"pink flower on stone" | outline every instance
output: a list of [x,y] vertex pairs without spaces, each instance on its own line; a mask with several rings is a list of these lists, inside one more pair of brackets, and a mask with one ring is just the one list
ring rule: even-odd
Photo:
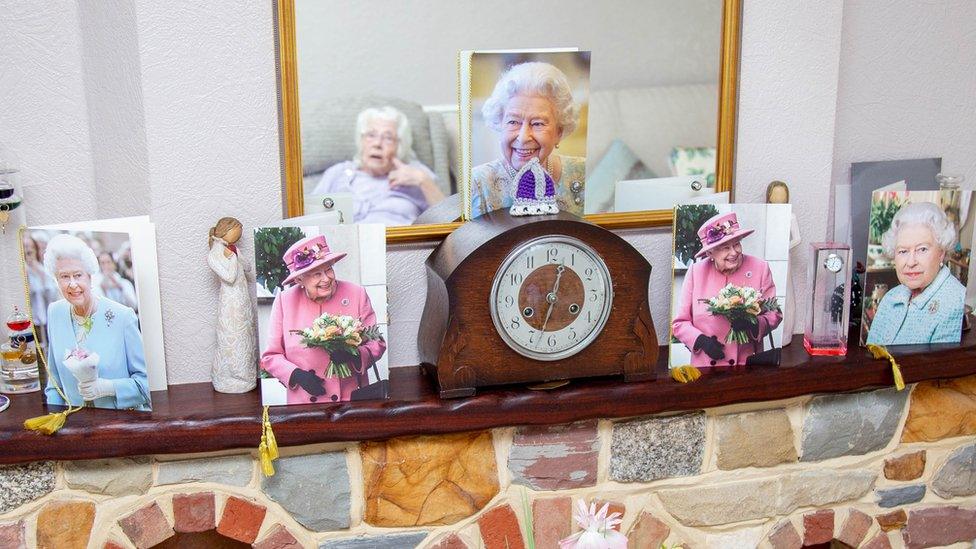
[[578,500],[574,514],[574,518],[583,530],[572,535],[560,541],[560,549],[627,549],[627,537],[612,528],[621,523],[620,513],[615,512],[608,516],[609,503],[604,504],[597,512],[595,503],[591,503],[588,509],[583,500]]

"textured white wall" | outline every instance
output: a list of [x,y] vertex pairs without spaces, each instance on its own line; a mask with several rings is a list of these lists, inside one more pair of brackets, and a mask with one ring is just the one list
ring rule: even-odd
[[968,189],[976,187],[976,2],[965,0],[918,1],[914,0],[862,0],[845,4],[832,180],[836,185],[849,183],[851,162],[942,156],[943,173],[966,175]]
[[[945,154],[947,167],[974,177],[972,96],[974,72],[972,39],[976,33],[971,1],[908,3],[895,15],[881,2],[842,6],[839,2],[816,3],[797,0],[753,0],[745,1],[736,176],[737,201],[761,201],[766,184],[776,178],[789,181],[805,242],[826,237],[831,173],[863,153],[878,157],[888,151],[890,119],[908,144],[921,124],[919,154]],[[223,215],[237,215],[249,228],[280,217],[279,167],[271,6],[258,3],[161,4],[147,0],[134,0],[145,137],[145,171],[152,191],[143,206],[157,224],[168,369],[171,384],[208,380],[217,283],[205,265],[205,235],[212,222]],[[0,103],[0,140],[17,152],[27,184],[45,184],[29,194],[31,223],[80,220],[96,215],[93,178],[96,167],[90,136],[100,135],[89,123],[78,16],[72,3],[49,7],[8,1],[0,12]],[[416,361],[415,338],[425,291],[424,261],[431,246],[398,246],[388,254],[392,365]],[[624,236],[653,263],[651,303],[655,325],[663,339],[668,326],[670,233],[666,230],[625,231]],[[903,48],[886,58],[880,44],[872,54],[859,51],[882,39]],[[18,295],[19,283],[5,277],[2,282],[4,301]],[[917,85],[906,92],[907,74],[920,74]],[[880,105],[871,102],[877,89],[886,91]],[[246,237],[241,253],[252,253]]]

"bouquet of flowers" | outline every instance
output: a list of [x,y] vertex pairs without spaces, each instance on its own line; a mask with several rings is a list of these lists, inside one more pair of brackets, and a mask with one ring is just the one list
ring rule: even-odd
[[66,367],[69,371],[76,379],[79,386],[88,383],[94,382],[98,376],[98,366],[100,359],[98,354],[80,347],[76,347],[66,353],[63,362]]
[[698,300],[708,304],[707,310],[714,315],[726,317],[732,326],[726,339],[726,343],[733,343],[743,344],[750,341],[749,328],[753,327],[758,325],[758,316],[768,311],[780,311],[780,307],[775,297],[764,299],[757,289],[750,287],[739,287],[728,283],[714,298]]
[[384,340],[378,326],[364,326],[360,320],[347,315],[334,315],[326,313],[314,320],[311,327],[300,330],[292,330],[291,333],[300,335],[302,344],[308,347],[317,347],[328,351],[330,355],[330,363],[326,375],[330,377],[348,378],[353,374],[348,365],[352,360],[360,356],[358,347],[366,342],[376,340]]

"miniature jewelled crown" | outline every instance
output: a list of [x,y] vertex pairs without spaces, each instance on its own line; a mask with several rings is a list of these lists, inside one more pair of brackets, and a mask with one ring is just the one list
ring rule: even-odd
[[556,203],[555,192],[555,185],[552,178],[541,165],[538,159],[533,157],[517,171],[514,177],[515,185],[513,200],[513,204],[510,209],[510,214],[514,216],[553,214],[558,213],[559,209]]

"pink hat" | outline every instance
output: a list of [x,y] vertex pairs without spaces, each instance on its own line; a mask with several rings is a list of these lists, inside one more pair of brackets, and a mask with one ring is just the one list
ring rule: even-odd
[[282,258],[290,272],[289,276],[283,281],[283,285],[293,284],[296,278],[323,265],[331,265],[348,255],[343,252],[331,252],[324,236],[319,235],[302,239],[291,246],[285,253]]
[[755,229],[742,229],[737,220],[737,215],[733,212],[716,215],[706,221],[699,229],[697,233],[703,247],[694,257],[701,258],[705,256],[707,252],[726,243],[739,240],[753,233]]

